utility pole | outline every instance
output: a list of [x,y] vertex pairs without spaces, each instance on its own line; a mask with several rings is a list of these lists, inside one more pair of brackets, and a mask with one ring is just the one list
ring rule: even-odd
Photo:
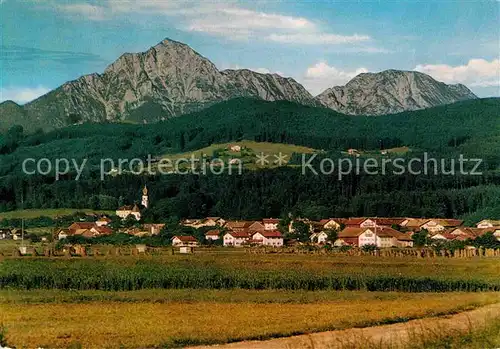
[[[22,218],[22,230],[21,234],[22,234],[21,238],[22,238],[21,242],[21,246],[24,247],[24,215]],[[22,191],[21,203],[22,203],[21,210],[23,213],[24,209],[24,196]]]

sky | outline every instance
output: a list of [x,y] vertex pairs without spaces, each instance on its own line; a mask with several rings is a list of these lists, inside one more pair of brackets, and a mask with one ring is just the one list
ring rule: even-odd
[[70,80],[85,74],[100,73],[124,52],[143,52],[166,38],[185,43],[210,60],[220,69],[245,68],[261,72],[270,72],[294,78],[315,95],[332,86],[343,85],[359,73],[394,69],[422,71],[445,83],[463,83],[480,97],[500,96],[500,1],[460,0],[391,1],[277,0],[191,0],[0,0],[0,101],[12,99],[21,104],[34,99]]

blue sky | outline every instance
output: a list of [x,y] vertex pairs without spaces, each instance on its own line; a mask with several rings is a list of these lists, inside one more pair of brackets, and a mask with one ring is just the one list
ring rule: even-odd
[[144,51],[167,37],[187,44],[213,62],[219,69],[234,68],[247,68],[262,72],[274,72],[294,78],[305,86],[311,93],[316,94],[329,87],[343,84],[360,72],[390,69],[419,70],[447,83],[464,83],[479,96],[500,96],[500,1],[344,1],[283,0],[279,1],[125,0],[0,0],[1,42],[0,71],[0,100],[12,99],[24,103],[68,81],[93,72],[100,72],[123,53]]

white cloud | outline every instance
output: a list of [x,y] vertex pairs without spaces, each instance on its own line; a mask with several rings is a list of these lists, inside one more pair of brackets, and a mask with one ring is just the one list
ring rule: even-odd
[[444,64],[434,65],[417,65],[414,70],[430,75],[440,81],[447,83],[462,83],[470,86],[481,87],[487,87],[500,86],[500,59],[495,59],[490,62],[484,59],[471,59],[467,64],[458,66],[452,66]]
[[41,86],[33,88],[25,87],[18,87],[0,88],[0,102],[8,100],[12,100],[19,104],[23,104],[31,101],[49,92],[51,89]]
[[312,45],[325,44],[350,44],[370,40],[370,36],[357,34],[349,35],[343,35],[325,32],[314,22],[306,18],[252,10],[239,6],[236,0],[226,0],[222,2],[194,0],[190,1],[160,0],[102,0],[97,6],[86,2],[64,5],[55,5],[57,9],[67,14],[97,21],[115,19],[125,15],[137,16],[141,14],[158,15],[174,18],[178,29],[210,35],[223,37],[232,40],[264,40],[286,44],[308,44]]
[[272,34],[267,37],[271,41],[290,44],[308,44],[313,45],[324,44],[328,44],[332,45],[341,44],[355,43],[370,40],[371,38],[365,35],[351,35],[347,36],[334,34],[314,33],[300,33],[296,34]]
[[366,68],[361,67],[353,70],[344,70],[328,65],[328,63],[324,61],[320,61],[307,69],[303,77],[302,82],[305,88],[308,89],[311,94],[316,95],[331,87],[343,85],[359,74],[369,72]]
[[314,30],[316,25],[304,18],[280,15],[276,14],[260,12],[239,8],[225,8],[211,13],[207,13],[203,16],[198,18],[190,18],[187,30],[223,36],[235,39],[243,39],[257,36],[262,37],[273,31],[291,31]]
[[85,3],[80,4],[59,5],[58,8],[62,11],[72,15],[79,16],[83,16],[89,20],[100,21],[105,20],[107,16],[105,7],[97,6]]

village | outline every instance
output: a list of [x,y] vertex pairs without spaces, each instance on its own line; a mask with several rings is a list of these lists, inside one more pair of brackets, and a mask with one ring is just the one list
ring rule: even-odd
[[[266,218],[259,220],[232,220],[219,217],[207,217],[195,219],[183,219],[179,224],[202,234],[178,234],[170,237],[170,244],[175,247],[187,247],[192,248],[203,245],[217,245],[227,247],[246,247],[257,246],[278,247],[309,244],[307,245],[362,248],[369,246],[379,249],[388,248],[407,248],[414,247],[416,233],[426,232],[426,245],[457,241],[471,241],[490,233],[500,242],[500,221],[486,219],[476,223],[475,227],[464,226],[462,220],[437,218],[394,218],[372,217],[328,218],[316,221],[305,218],[294,218],[290,217],[286,219]],[[159,236],[166,227],[165,223],[142,223],[141,211],[149,206],[148,188],[144,186],[140,205],[135,204],[121,207],[116,210],[114,220],[133,221],[132,226],[114,228],[110,217],[103,215],[89,220],[73,222],[69,227],[57,228],[53,234],[53,241],[65,241],[73,236],[90,239],[118,234],[126,234],[138,238]],[[0,240],[19,240],[23,238],[20,229],[0,229]],[[41,241],[48,241],[45,236]]]

